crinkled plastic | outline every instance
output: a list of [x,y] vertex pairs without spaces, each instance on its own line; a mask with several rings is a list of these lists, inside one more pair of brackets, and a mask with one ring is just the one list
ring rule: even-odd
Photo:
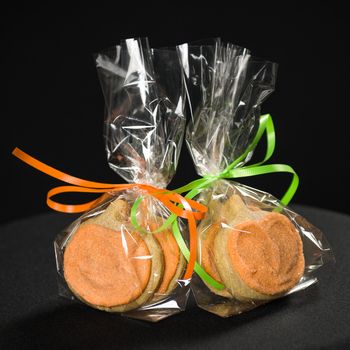
[[[260,105],[274,89],[277,71],[277,64],[252,57],[248,50],[231,44],[222,44],[218,38],[213,45],[194,45],[185,44],[178,46],[178,51],[183,68],[190,101],[191,122],[188,124],[186,141],[199,175],[209,174],[217,174],[224,170],[230,163],[241,155],[250,143],[257,129],[260,115]],[[249,154],[246,161],[251,158]]]
[[145,183],[164,187],[168,184],[175,173],[182,143],[185,121],[183,113],[184,105],[184,91],[182,73],[178,58],[174,50],[162,50],[149,48],[147,39],[130,39],[123,41],[120,45],[106,50],[96,56],[96,63],[106,103],[105,136],[107,156],[110,167],[114,170],[128,182]]
[[[205,219],[198,225],[198,262],[211,277],[221,284],[221,288],[216,288],[206,281],[202,281],[197,275],[193,277],[191,285],[198,306],[223,317],[239,314],[269,301],[305,288],[316,282],[315,271],[328,260],[332,259],[332,253],[327,241],[320,231],[299,215],[281,205],[277,199],[267,193],[228,180],[217,180],[199,194],[195,199],[208,206],[208,212]],[[218,175],[231,163],[244,153],[257,131],[261,104],[274,89],[276,78],[277,64],[255,58],[248,50],[229,44],[223,44],[218,38],[208,43],[183,44],[177,47],[185,77],[190,106],[191,120],[187,128],[186,140],[198,173],[202,175]],[[252,151],[247,156],[238,166],[242,166],[252,157]]]
[[[130,183],[135,183],[135,187],[128,190],[108,193],[102,197],[98,205],[84,214],[58,236],[55,242],[56,259],[60,282],[60,291],[62,295],[78,299],[95,308],[111,312],[120,312],[127,316],[152,321],[157,321],[185,309],[189,291],[189,280],[182,279],[187,265],[170,228],[157,233],[149,233],[136,230],[131,221],[131,209],[138,197],[143,199],[135,214],[139,224],[147,231],[156,231],[170,215],[169,210],[157,199],[146,194],[137,184],[144,184],[165,188],[175,173],[184,133],[185,121],[183,113],[185,100],[181,67],[175,50],[151,50],[146,39],[127,39],[120,44],[97,54],[95,60],[105,100],[106,112],[104,133],[108,162],[112,169]],[[187,235],[186,226],[178,219],[181,232],[186,240]]]

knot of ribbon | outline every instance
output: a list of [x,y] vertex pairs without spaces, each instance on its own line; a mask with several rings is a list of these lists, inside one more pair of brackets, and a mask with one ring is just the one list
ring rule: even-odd
[[[188,261],[187,268],[182,279],[189,279],[192,275],[196,258],[197,241],[196,220],[201,220],[204,216],[207,210],[205,206],[189,198],[185,198],[181,194],[152,186],[144,184],[112,184],[89,181],[85,180],[69,175],[43,163],[17,148],[14,148],[12,154],[27,164],[40,171],[50,176],[67,183],[73,186],[62,186],[56,187],[48,191],[46,202],[49,207],[57,211],[68,213],[78,213],[86,211],[90,209],[100,201],[100,198],[81,204],[66,204],[60,203],[52,199],[53,196],[64,193],[104,193],[120,191],[131,189],[139,189],[143,194],[152,196],[161,202],[172,214],[160,227],[151,233],[160,232],[170,225],[171,222],[176,222],[176,218],[180,217],[188,220],[190,241],[189,239],[190,247],[189,251],[177,225],[177,229],[173,234],[181,250]],[[131,221],[135,228],[140,231],[150,233],[137,223],[137,210],[144,196],[142,194],[135,202],[131,210]],[[183,251],[185,246],[186,251]]]

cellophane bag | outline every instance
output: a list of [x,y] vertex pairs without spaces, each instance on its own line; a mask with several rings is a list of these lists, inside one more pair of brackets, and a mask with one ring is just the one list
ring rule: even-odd
[[[117,312],[127,316],[154,322],[184,310],[189,293],[189,281],[182,279],[187,264],[169,227],[155,234],[171,213],[159,200],[149,195],[143,190],[142,185],[149,185],[164,189],[175,173],[184,134],[185,122],[183,111],[185,99],[181,67],[175,50],[154,50],[149,47],[147,39],[127,39],[120,44],[97,54],[95,60],[105,100],[106,110],[104,133],[108,162],[111,168],[128,182],[136,184],[129,189],[105,194],[92,209],[86,212],[59,235],[55,242],[55,248],[60,290],[62,295],[79,300],[94,308],[110,312]],[[136,199],[141,197],[142,201],[135,215],[142,230],[136,230],[131,221],[131,211]],[[187,240],[186,226],[178,219],[181,232]]]
[[[215,286],[207,280],[194,275],[191,285],[198,306],[222,317],[226,317],[244,312],[277,298],[302,290],[316,282],[315,271],[333,256],[330,247],[322,233],[305,219],[288,208],[282,206],[278,200],[268,193],[230,181],[220,179],[214,182],[194,199],[208,206],[208,213],[198,226],[198,262],[208,275],[220,284]],[[253,140],[258,128],[261,104],[274,89],[276,78],[277,64],[256,58],[246,49],[230,44],[223,44],[218,38],[208,43],[184,44],[177,47],[184,73],[190,104],[191,120],[187,128],[186,141],[199,175],[218,175],[231,163],[241,156]],[[236,166],[243,166],[252,156],[251,152]]]

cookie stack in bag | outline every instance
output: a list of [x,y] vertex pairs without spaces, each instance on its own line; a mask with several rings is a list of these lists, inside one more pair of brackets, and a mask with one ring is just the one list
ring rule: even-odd
[[[184,74],[189,105],[190,119],[187,127],[186,142],[198,175],[203,178],[202,187],[191,190],[198,195],[192,198],[208,207],[207,215],[198,225],[198,251],[197,262],[201,267],[190,283],[198,306],[220,316],[225,317],[245,312],[259,305],[307,287],[318,280],[311,274],[331,256],[328,243],[319,231],[299,215],[292,211],[270,194],[235,182],[238,178],[271,173],[286,172],[293,174],[293,181],[284,198],[291,199],[298,184],[296,172],[286,164],[264,164],[272,155],[275,144],[275,134],[271,115],[261,115],[261,105],[274,90],[277,76],[277,64],[254,56],[248,49],[229,43],[223,43],[219,37],[205,41],[181,44],[177,48]],[[254,150],[266,131],[267,137],[267,151],[264,159],[254,164],[247,164],[252,158]]]
[[200,259],[205,270],[214,278],[225,285],[225,290],[217,290],[209,286],[210,290],[218,295],[243,301],[256,300],[269,300],[284,294],[298,283],[304,272],[305,267],[302,241],[298,232],[293,224],[286,216],[276,212],[270,212],[262,210],[257,207],[249,207],[245,205],[241,197],[237,194],[232,196],[223,203],[217,202],[210,204],[212,214],[210,225],[207,220],[199,225],[199,243],[202,248]]
[[[127,201],[123,199],[116,199],[110,203],[103,213],[81,223],[71,235],[67,243],[64,253],[63,267],[65,279],[70,289],[77,298],[95,308],[111,312],[123,312],[135,309],[152,302],[165,298],[173,292],[182,276],[186,266],[184,258],[171,231],[167,230],[153,234],[137,232],[130,223],[130,207]],[[152,222],[144,226],[153,229],[157,228],[158,223]]]
[[[176,50],[150,48],[147,38],[123,39],[120,44],[101,51],[95,57],[96,67],[105,99],[104,136],[108,165],[130,185],[127,190],[118,191],[110,190],[100,204],[92,207],[72,225],[58,236],[55,243],[57,267],[61,280],[60,290],[63,295],[77,298],[92,307],[110,312],[120,312],[130,317],[155,322],[184,310],[189,294],[189,278],[185,272],[187,265],[174,236],[170,226],[159,232],[158,231],[171,214],[166,205],[152,195],[150,187],[163,192],[175,173],[185,130],[184,104],[185,96],[182,72]],[[132,208],[141,197],[141,203],[135,214],[139,227],[132,222]],[[188,230],[178,218],[181,239],[187,240]]]

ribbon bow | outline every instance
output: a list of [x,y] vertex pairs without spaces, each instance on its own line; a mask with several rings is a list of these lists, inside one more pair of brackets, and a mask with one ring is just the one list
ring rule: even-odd
[[[178,193],[143,184],[113,184],[94,182],[85,180],[69,175],[43,163],[17,148],[12,151],[13,155],[34,168],[50,176],[74,186],[62,186],[56,187],[48,191],[47,196],[47,205],[54,210],[67,213],[76,213],[83,212],[91,208],[99,202],[99,198],[85,203],[76,205],[60,203],[52,199],[53,196],[64,193],[104,193],[138,188],[143,192],[157,199],[161,202],[173,213],[164,223],[163,225],[153,232],[160,232],[166,228],[172,222],[176,223],[176,218],[180,217],[188,220],[190,240],[190,251],[187,247],[178,228],[174,232],[174,236],[181,250],[188,261],[187,268],[185,273],[183,279],[187,279],[191,278],[195,264],[196,256],[197,241],[196,220],[201,220],[204,216],[207,210],[205,206],[189,198],[185,198]],[[136,218],[137,209],[143,198],[141,195],[135,202],[131,210],[131,221],[137,229],[144,232],[148,232],[139,225]],[[186,248],[185,252],[182,250]]]

